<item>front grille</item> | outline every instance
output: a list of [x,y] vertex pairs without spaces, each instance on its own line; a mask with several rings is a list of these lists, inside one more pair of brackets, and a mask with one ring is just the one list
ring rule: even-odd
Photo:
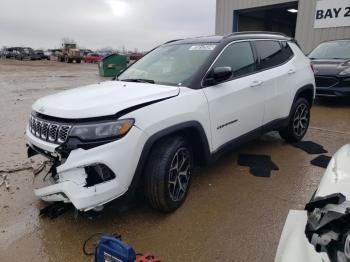
[[42,122],[41,129],[41,138],[44,140],[46,140],[48,136],[49,126],[50,124],[46,122]]
[[63,125],[61,126],[60,127],[58,133],[57,141],[60,143],[64,143],[66,140],[69,134],[70,126]]
[[71,128],[71,125],[50,122],[42,120],[36,117],[31,116],[29,122],[29,126],[31,133],[42,140],[51,142],[52,143],[63,144],[67,139],[69,135],[69,132]]
[[326,87],[330,88],[335,86],[339,84],[339,80],[335,77],[317,76],[315,77],[316,83],[316,87]]
[[48,140],[51,142],[55,142],[57,139],[57,134],[59,127],[57,124],[51,124],[49,128],[48,136]]

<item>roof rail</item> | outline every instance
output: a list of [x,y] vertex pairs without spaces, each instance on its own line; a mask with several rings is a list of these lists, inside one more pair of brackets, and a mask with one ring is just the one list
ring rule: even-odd
[[262,31],[244,31],[242,32],[237,32],[231,33],[227,35],[224,36],[224,38],[227,38],[231,36],[247,35],[252,34],[263,34],[274,35],[279,36],[288,37],[287,35],[279,32]]
[[168,41],[164,43],[163,44],[163,45],[167,44],[178,41],[183,40],[185,39],[175,39],[173,40]]

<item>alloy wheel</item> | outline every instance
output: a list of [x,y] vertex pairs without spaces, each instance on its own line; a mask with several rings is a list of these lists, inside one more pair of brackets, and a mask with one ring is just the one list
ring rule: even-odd
[[299,137],[303,136],[306,132],[308,127],[309,121],[309,110],[307,105],[305,104],[300,104],[297,108],[294,115],[293,124],[293,129],[295,134]]
[[179,148],[176,152],[172,160],[169,172],[168,187],[169,193],[172,200],[176,202],[182,200],[186,194],[189,183],[190,178],[191,166],[190,151],[186,148]]

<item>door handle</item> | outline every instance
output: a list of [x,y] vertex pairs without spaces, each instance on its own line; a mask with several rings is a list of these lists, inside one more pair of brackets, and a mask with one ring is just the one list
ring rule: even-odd
[[250,87],[257,87],[262,85],[263,81],[257,80],[253,81],[250,85]]
[[296,73],[296,70],[294,69],[289,69],[288,71],[288,75],[289,73],[290,75]]

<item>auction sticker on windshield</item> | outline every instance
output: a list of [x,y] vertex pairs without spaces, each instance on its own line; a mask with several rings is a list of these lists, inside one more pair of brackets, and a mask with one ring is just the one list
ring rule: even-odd
[[189,50],[194,51],[210,51],[214,50],[214,49],[216,45],[194,45],[190,47]]

